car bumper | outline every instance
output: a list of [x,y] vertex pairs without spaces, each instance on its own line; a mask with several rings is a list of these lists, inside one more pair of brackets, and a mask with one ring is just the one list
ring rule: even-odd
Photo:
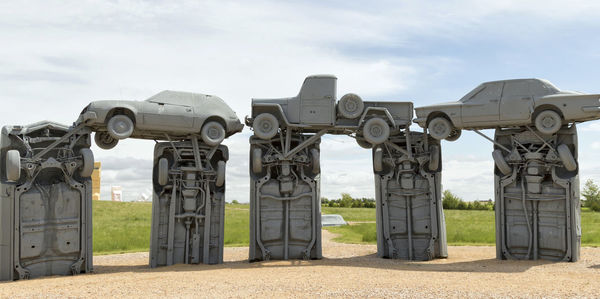
[[427,118],[416,118],[412,121],[420,126],[424,128],[425,128],[426,124]]
[[95,123],[95,122],[98,118],[96,113],[92,111],[88,111],[81,114],[80,115],[77,121],[77,124],[85,123],[86,124],[90,124]]

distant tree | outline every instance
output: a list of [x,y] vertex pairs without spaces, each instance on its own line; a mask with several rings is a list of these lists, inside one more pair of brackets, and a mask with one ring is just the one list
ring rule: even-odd
[[350,195],[351,194],[346,193],[342,193],[341,195],[342,197],[340,200],[340,207],[352,207],[353,199]]
[[328,205],[329,201],[330,200],[325,197],[321,197],[321,204],[324,205]]
[[443,208],[446,209],[459,209],[459,203],[462,202],[464,203],[461,198],[455,195],[449,190],[445,190],[443,193],[442,204],[443,202]]
[[234,200],[230,203],[234,204],[238,204],[240,203],[236,200]]
[[583,202],[583,206],[589,208],[593,211],[600,211],[600,188],[593,180],[589,179],[585,182],[585,184],[581,194],[585,197],[585,201]]

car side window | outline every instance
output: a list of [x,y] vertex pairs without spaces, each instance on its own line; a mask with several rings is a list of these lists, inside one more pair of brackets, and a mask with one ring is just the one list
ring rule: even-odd
[[557,92],[551,87],[540,81],[533,81],[531,85],[530,84],[531,93],[532,95],[537,96],[543,96],[553,94]]
[[467,102],[475,103],[486,102],[490,100],[499,100],[502,90],[502,82],[494,82],[492,83],[485,84],[483,88],[476,93],[471,96]]
[[530,86],[530,82],[525,80],[521,81],[516,81],[506,82],[506,84],[503,93],[503,97],[527,96],[531,95]]

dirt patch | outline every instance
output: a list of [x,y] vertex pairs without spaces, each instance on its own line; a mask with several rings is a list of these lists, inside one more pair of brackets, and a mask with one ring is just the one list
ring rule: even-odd
[[311,261],[275,261],[255,263],[247,263],[248,248],[244,247],[238,248],[225,248],[225,263],[221,265],[178,265],[153,269],[148,268],[148,253],[135,253],[94,257],[95,272],[91,274],[63,277],[51,277],[14,282],[0,283],[0,297],[161,297],[400,297],[539,297],[597,297],[600,293],[600,248],[583,248],[581,261],[574,263],[555,263],[540,261],[503,261],[495,260],[495,247],[449,246],[450,258],[424,262],[410,262],[398,260],[381,259],[376,257],[376,246],[340,244],[331,241],[333,234],[323,230],[323,247],[324,259]]

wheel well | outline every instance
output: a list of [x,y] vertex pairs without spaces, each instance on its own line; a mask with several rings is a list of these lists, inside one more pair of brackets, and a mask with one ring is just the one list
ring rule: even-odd
[[121,107],[117,107],[110,110],[105,119],[105,122],[108,123],[108,122],[113,116],[118,115],[124,115],[128,117],[133,121],[133,122],[135,126],[136,122],[135,114],[129,109]]
[[221,117],[217,116],[212,116],[208,118],[207,118],[202,125],[201,129],[206,123],[213,121],[215,121],[221,124],[225,130],[227,135],[227,127],[225,122]]
[[535,119],[539,113],[543,112],[541,111],[551,110],[557,113],[558,113],[562,120],[564,120],[564,116],[561,110],[557,107],[553,105],[549,104],[545,104],[540,106],[535,109],[532,115],[532,121],[535,122]]
[[426,122],[426,126],[427,128],[431,120],[438,117],[442,117],[446,119],[454,126],[453,122],[452,121],[445,112],[436,111],[429,114]]

